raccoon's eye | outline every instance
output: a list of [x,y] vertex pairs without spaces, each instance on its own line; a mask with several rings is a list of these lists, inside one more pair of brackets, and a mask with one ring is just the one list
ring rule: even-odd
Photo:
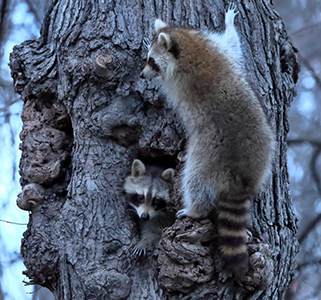
[[142,203],[144,200],[144,196],[142,195],[137,195],[137,198],[138,202]]
[[148,62],[148,63],[153,70],[157,72],[161,71],[160,70],[160,69],[156,62],[155,63],[155,59],[151,57],[149,57]]
[[162,199],[157,198],[153,199],[153,205],[156,211],[158,210],[162,210],[162,209],[166,208],[166,202]]
[[130,195],[130,202],[136,206],[138,206],[142,203],[144,202],[144,196],[142,195],[137,194],[134,194]]

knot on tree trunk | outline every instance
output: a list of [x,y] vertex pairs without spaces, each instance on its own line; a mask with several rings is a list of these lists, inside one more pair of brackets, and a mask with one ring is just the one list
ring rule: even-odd
[[11,69],[11,76],[13,77],[15,86],[15,91],[21,95],[23,101],[42,95],[55,93],[57,89],[56,78],[57,74],[56,63],[56,55],[52,48],[49,45],[41,47],[38,39],[33,41],[27,41],[17,46],[15,46],[13,51],[10,55],[10,61],[9,65]]
[[36,184],[32,183],[27,185],[23,188],[22,192],[18,194],[17,202],[17,206],[21,209],[24,210],[28,210],[30,211],[45,199],[45,190],[38,184]]
[[301,68],[299,62],[299,58],[298,49],[294,47],[289,39],[285,41],[286,42],[282,45],[281,52],[281,72],[284,73],[288,73],[292,78],[294,83],[297,83],[299,74]]
[[185,293],[189,293],[201,284],[211,285],[215,283],[219,274],[219,281],[225,282],[227,280],[245,289],[238,290],[246,295],[250,291],[267,289],[272,282],[274,274],[274,265],[271,251],[268,245],[259,239],[249,236],[248,246],[250,257],[250,268],[245,276],[236,278],[230,273],[225,271],[218,249],[215,245],[215,239],[216,233],[215,226],[211,220],[207,219],[196,221],[189,218],[186,218],[181,220],[177,220],[173,226],[164,230],[160,246],[160,251],[158,259],[158,263],[160,267],[159,276],[160,285],[169,293],[178,292]]
[[28,183],[36,183],[45,186],[51,185],[56,182],[65,177],[67,172],[66,168],[69,164],[72,142],[72,133],[71,124],[65,108],[62,103],[57,103],[51,104],[41,99],[33,101],[27,101],[24,106],[22,115],[23,127],[20,137],[22,141],[20,149],[23,153],[21,163],[21,171]]
[[33,223],[36,225],[32,228],[31,224],[28,225],[30,230],[24,233],[24,238],[21,245],[21,253],[24,258],[24,263],[27,269],[22,273],[30,278],[30,282],[23,282],[27,285],[39,284],[51,288],[51,283],[56,281],[58,276],[57,269],[59,258],[57,246],[51,243],[52,239],[46,227],[42,225],[42,221],[47,220],[38,212],[38,220]]
[[108,76],[112,74],[109,74],[111,70],[109,70],[113,61],[113,59],[112,55],[105,53],[99,54],[96,58],[94,66],[95,66],[95,70],[96,74],[102,77],[110,77]]
[[161,250],[158,258],[158,262],[160,266],[159,279],[162,286],[169,292],[180,291],[178,292],[186,293],[190,291],[194,284],[210,281],[213,275],[215,267],[215,263],[211,254],[213,251],[209,241],[214,238],[215,233],[214,226],[210,220],[206,219],[198,222],[188,218],[181,220],[177,220],[173,226],[165,230],[160,244]]
[[250,257],[250,269],[244,278],[237,282],[242,286],[251,291],[258,290],[263,290],[267,289],[272,282],[274,275],[274,267],[272,255],[272,251],[270,249],[268,244],[263,243],[263,241],[259,239],[252,239],[251,243],[248,246]]

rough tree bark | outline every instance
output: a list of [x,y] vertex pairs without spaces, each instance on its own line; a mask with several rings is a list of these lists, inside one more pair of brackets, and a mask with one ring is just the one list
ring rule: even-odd
[[[251,233],[249,240],[252,268],[247,278],[236,280],[221,272],[222,268],[215,244],[215,223],[205,220],[198,222],[187,219],[179,220],[164,232],[160,247],[144,258],[136,259],[131,255],[132,248],[138,238],[138,233],[134,222],[126,212],[126,203],[122,186],[134,157],[176,166],[178,171],[181,166],[177,159],[178,153],[183,150],[184,131],[177,117],[167,105],[156,87],[156,83],[140,79],[138,75],[143,66],[145,53],[142,46],[143,37],[152,37],[155,17],[176,25],[223,30],[224,10],[228,5],[227,1],[146,0],[136,1],[84,0],[53,0],[44,20],[40,39],[25,42],[14,48],[10,62],[16,90],[24,101],[20,168],[22,191],[17,200],[19,207],[31,211],[28,228],[24,235],[21,250],[31,284],[39,284],[49,288],[58,299],[282,299],[292,274],[297,246],[295,237],[296,225],[289,191],[286,158],[287,111],[294,94],[298,68],[294,49],[288,39],[283,23],[269,1],[242,0],[236,4],[240,12],[236,19],[237,29],[240,33],[246,59],[246,72],[266,110],[276,134],[277,146],[272,179],[253,203]],[[179,207],[179,178],[173,194],[174,207]],[[193,242],[201,237],[202,243]]]

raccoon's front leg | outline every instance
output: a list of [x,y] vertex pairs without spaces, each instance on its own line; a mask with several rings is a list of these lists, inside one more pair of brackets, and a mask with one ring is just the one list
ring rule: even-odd
[[134,256],[145,256],[146,254],[146,248],[145,248],[138,243],[134,248],[132,252]]
[[191,159],[187,159],[185,167],[183,173],[182,181],[183,199],[182,198],[184,208],[177,212],[177,217],[181,217],[186,216],[190,217],[194,219],[199,219],[206,218],[212,210],[215,196],[214,191],[207,187],[198,171],[198,166],[195,165]]
[[233,59],[241,66],[243,65],[243,57],[241,44],[240,39],[235,27],[234,22],[236,16],[239,12],[235,4],[231,3],[225,13],[225,31],[222,33],[216,33],[218,32],[210,33],[208,36],[214,43]]
[[141,239],[134,248],[133,251],[133,255],[136,256],[145,256],[146,254],[146,249],[151,248],[159,241],[161,236],[157,234],[151,232],[147,232],[143,234]]

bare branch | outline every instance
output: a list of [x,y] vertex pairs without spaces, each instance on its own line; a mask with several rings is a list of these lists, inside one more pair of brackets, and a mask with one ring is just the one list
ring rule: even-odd
[[299,271],[305,267],[311,266],[319,264],[321,264],[321,259],[314,259],[316,260],[307,261],[300,263],[297,268],[297,271]]
[[14,100],[6,105],[4,107],[0,108],[0,112],[6,112],[9,107],[18,102],[22,100],[19,98],[15,100]]
[[317,189],[321,197],[321,184],[320,177],[317,171],[317,160],[321,152],[321,147],[319,147],[315,149],[310,162],[311,174],[312,172],[313,179],[317,187]]
[[300,61],[301,61],[310,72],[312,76],[315,80],[320,89],[321,89],[321,80],[317,74],[314,69],[311,65],[309,61],[303,57],[300,53],[298,53]]
[[321,183],[320,176],[317,171],[317,160],[321,152],[321,141],[313,139],[303,138],[299,139],[288,140],[288,145],[291,146],[297,144],[309,143],[315,148],[312,156],[310,162],[310,167],[312,176],[317,188],[318,192],[321,197]]
[[8,221],[0,219],[0,223],[1,222],[17,225],[29,225],[26,223],[20,223]]
[[6,80],[2,78],[0,78],[0,86],[2,86],[4,88],[11,88],[13,91],[13,82],[8,80]]
[[317,23],[310,24],[307,26],[300,28],[299,29],[295,31],[290,34],[292,36],[299,34],[307,30],[309,30],[315,27],[319,27],[319,26],[321,23],[321,22],[317,22]]
[[290,146],[298,144],[309,143],[314,146],[319,147],[321,147],[321,142],[320,140],[305,138],[299,138],[297,139],[292,139],[287,141],[287,144]]
[[310,232],[314,229],[321,219],[321,214],[318,214],[310,223],[307,227],[300,235],[298,238],[298,241],[301,246],[303,242],[304,242]]
[[34,3],[32,2],[34,1],[29,0],[25,0],[29,8],[30,12],[34,15],[35,19],[38,24],[39,27],[42,23],[42,20],[39,12],[39,8],[35,7]]
[[[298,139],[289,140],[287,145],[291,146],[297,144],[309,143],[315,148],[312,156],[310,162],[310,167],[312,176],[317,188],[319,194],[321,195],[321,185],[320,176],[317,171],[317,166],[316,168],[318,158],[321,153],[321,141],[313,139],[303,138]],[[310,223],[307,227],[301,234],[298,238],[299,244],[301,245],[307,237],[311,231],[315,228],[321,219],[321,214],[318,214]]]
[[8,2],[7,0],[3,0],[2,2],[0,14],[0,48],[1,50],[1,45],[3,41],[4,36],[3,32],[4,34],[5,19],[7,12]]

